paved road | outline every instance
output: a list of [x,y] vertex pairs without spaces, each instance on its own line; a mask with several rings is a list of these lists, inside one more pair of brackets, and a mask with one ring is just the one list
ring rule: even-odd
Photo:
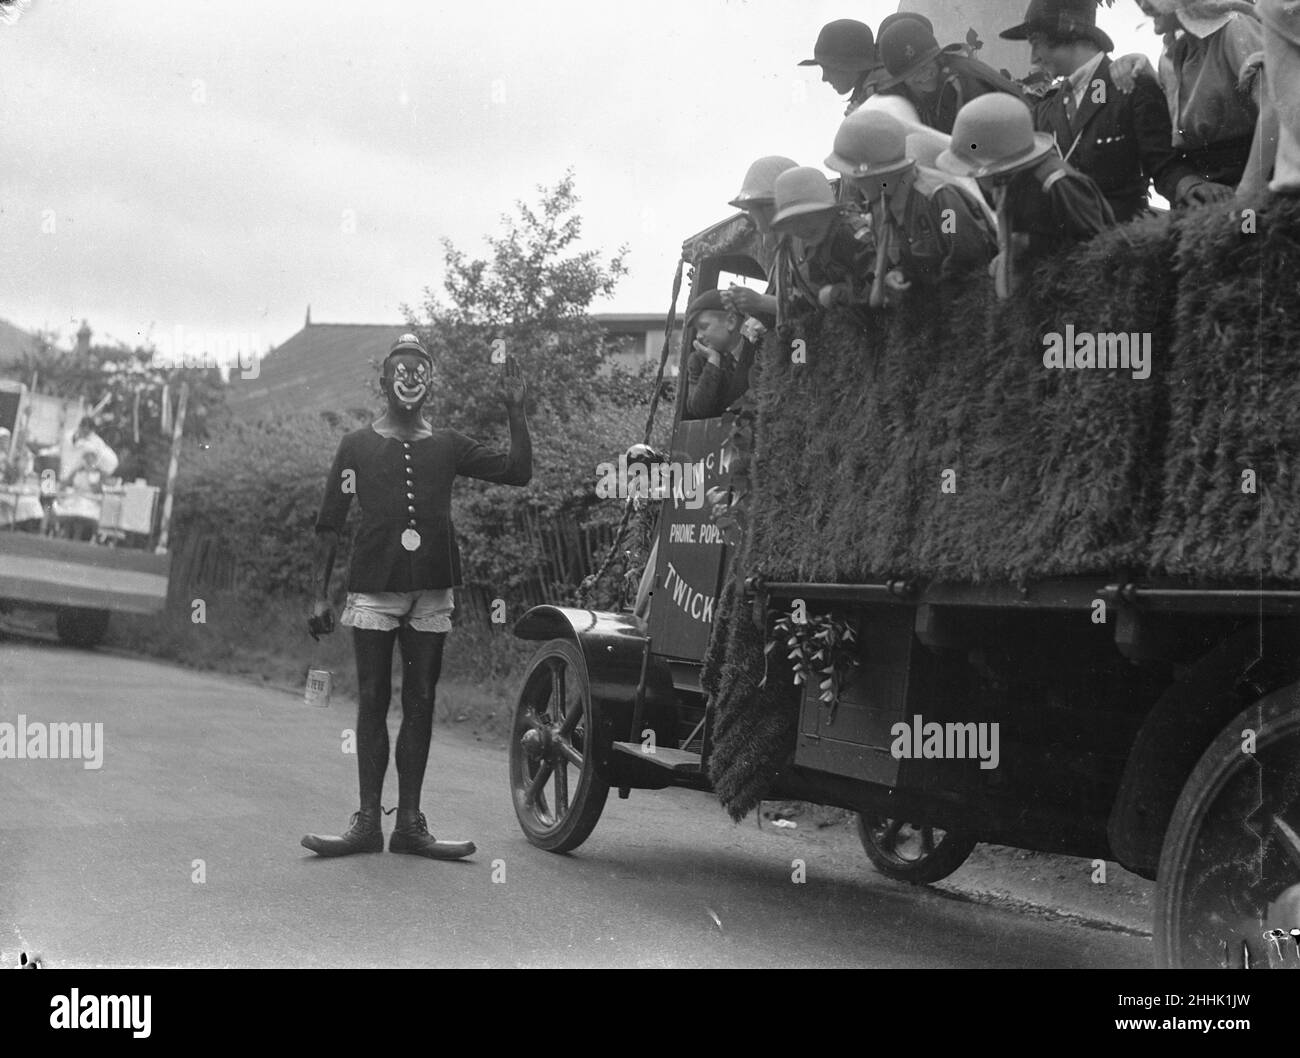
[[[0,960],[12,966],[20,949],[39,950],[53,966],[600,966],[1137,967],[1150,965],[1150,940],[1002,910],[896,885],[871,874],[863,862],[793,833],[731,824],[709,796],[680,790],[612,798],[591,840],[567,858],[541,853],[522,839],[509,802],[504,753],[439,727],[431,756],[424,805],[435,834],[474,838],[481,852],[465,863],[440,863],[388,853],[322,861],[298,846],[304,831],[337,832],[355,806],[355,760],[341,751],[341,735],[352,719],[343,705],[314,710],[290,694],[140,660],[0,640],[0,721],[103,723],[103,767],[89,770],[76,760],[0,759]],[[790,880],[795,857],[807,860],[807,883]],[[504,867],[505,882],[493,882],[494,862]]]

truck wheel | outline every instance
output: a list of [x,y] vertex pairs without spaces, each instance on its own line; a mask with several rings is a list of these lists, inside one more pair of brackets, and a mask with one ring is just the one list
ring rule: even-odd
[[96,646],[102,641],[106,633],[110,617],[110,611],[68,608],[59,610],[56,615],[56,628],[59,639],[67,645],[76,647],[89,648]]
[[933,826],[909,824],[901,820],[858,813],[857,821],[858,833],[867,856],[878,871],[891,879],[917,884],[933,883],[946,877],[962,866],[977,843],[975,839],[958,831],[944,830]]
[[[1206,750],[1183,787],[1166,832],[1158,869],[1154,928],[1157,964],[1163,968],[1266,968],[1270,966],[1300,966],[1300,947],[1288,931],[1300,928],[1300,684],[1268,696],[1236,717]],[[1264,936],[1274,930],[1286,931],[1285,944],[1278,935]],[[1254,747],[1247,745],[1253,731]]]
[[510,745],[510,778],[515,811],[527,839],[538,848],[557,853],[567,852],[581,845],[594,829],[606,801],[610,785],[596,774],[592,735],[596,731],[585,662],[577,646],[567,639],[555,639],[542,646],[534,656],[525,675],[515,712]]

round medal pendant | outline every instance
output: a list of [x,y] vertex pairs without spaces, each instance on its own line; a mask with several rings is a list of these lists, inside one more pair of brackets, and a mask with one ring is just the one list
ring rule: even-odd
[[403,533],[401,539],[402,546],[408,551],[413,552],[419,548],[421,542],[421,538],[418,532],[414,529],[408,528]]

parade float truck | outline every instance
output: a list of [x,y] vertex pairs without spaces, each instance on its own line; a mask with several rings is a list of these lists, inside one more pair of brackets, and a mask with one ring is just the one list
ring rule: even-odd
[[[87,411],[82,400],[31,392],[22,382],[0,380],[0,426],[10,433],[0,435],[6,472],[0,482],[0,614],[20,610],[54,612],[59,639],[72,646],[93,647],[104,638],[112,612],[151,614],[161,611],[166,604],[171,557],[168,549],[171,497],[176,473],[185,403],[184,390],[178,407],[168,479],[164,487],[141,480],[123,483],[109,477],[90,495],[78,495],[61,480],[60,465],[68,459],[69,437]],[[90,539],[71,539],[70,525],[90,526]]]
[[[795,799],[854,810],[867,857],[889,878],[927,884],[956,871],[978,841],[1076,856],[1094,877],[1108,860],[1155,882],[1156,961],[1166,967],[1265,967],[1296,955],[1300,926],[1300,238],[1300,201],[1276,198],[1249,209],[1221,206],[1129,224],[1043,265],[1010,300],[999,300],[983,275],[931,292],[887,313],[791,312],[763,340],[747,401],[722,419],[688,422],[679,392],[669,462],[697,469],[706,489],[730,489],[730,539],[714,504],[688,504],[685,488],[663,503],[648,617],[542,605],[520,619],[514,634],[539,643],[514,711],[510,771],[516,815],[530,842],[553,853],[575,849],[592,833],[608,794],[680,786],[712,791],[736,820],[767,799]],[[685,242],[693,294],[761,273],[748,221],[739,216]]]

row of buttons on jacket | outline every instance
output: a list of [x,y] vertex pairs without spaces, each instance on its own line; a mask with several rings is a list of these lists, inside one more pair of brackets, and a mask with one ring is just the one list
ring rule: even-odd
[[404,458],[406,466],[406,481],[408,505],[408,512],[410,516],[409,527],[414,529],[416,525],[414,501],[415,497],[414,491],[414,483],[412,479],[412,467],[411,463],[412,457],[410,452],[411,442],[403,442],[404,452]]

